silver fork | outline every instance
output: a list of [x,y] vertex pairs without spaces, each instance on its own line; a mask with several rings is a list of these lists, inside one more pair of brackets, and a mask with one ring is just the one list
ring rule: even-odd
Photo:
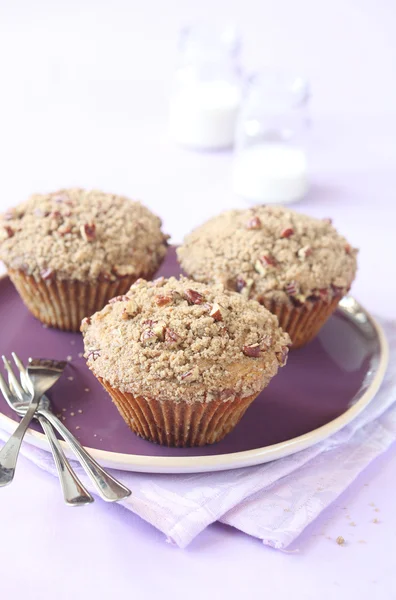
[[[72,469],[65,455],[52,427],[43,416],[36,413],[34,418],[37,418],[49,442],[58,474],[65,502],[70,506],[81,506],[94,502],[93,498],[80,481]],[[8,376],[8,389],[0,373],[0,386],[2,394],[11,408],[15,411],[18,404],[23,403],[28,404],[32,395],[29,390],[29,383],[26,377],[26,373],[25,368],[16,354],[12,353],[14,361],[20,373],[20,383],[16,378],[9,361],[4,356],[2,357]],[[66,363],[60,361],[57,366],[62,373]],[[39,404],[46,398],[45,394]]]
[[[48,398],[42,398],[37,408],[37,414],[43,416],[60,434],[68,444],[78,459],[100,495],[105,501],[114,502],[124,499],[130,495],[131,491],[108,473],[96,462],[58,418],[52,413],[50,403]],[[43,367],[34,363],[40,363],[40,359],[31,360],[27,370],[15,354],[13,354],[14,358],[18,360],[18,366],[28,382],[30,380],[34,389],[41,385],[42,371]],[[15,403],[13,408],[22,416],[28,407],[26,403]]]
[[[0,486],[5,486],[12,482],[15,473],[17,461],[21,444],[24,436],[31,422],[34,417],[41,397],[58,379],[63,370],[59,370],[47,371],[45,375],[42,379],[39,385],[35,388],[29,382],[30,394],[29,403],[26,407],[25,413],[21,421],[12,435],[0,451]],[[5,392],[10,392],[3,378],[0,379]],[[17,383],[16,377],[15,382]]]

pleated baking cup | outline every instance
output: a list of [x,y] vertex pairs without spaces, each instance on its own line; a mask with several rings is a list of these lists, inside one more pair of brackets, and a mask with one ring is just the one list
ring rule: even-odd
[[206,403],[194,402],[195,403],[165,401],[161,401],[151,398],[145,398],[126,393],[114,388],[106,381],[99,377],[97,377],[111,397],[122,417],[133,432],[142,438],[152,442],[171,447],[190,447],[216,443],[225,437],[229,432],[233,430],[249,406],[257,396],[257,393],[243,398],[237,398],[225,402],[219,398]]
[[267,309],[278,317],[280,327],[289,334],[292,341],[291,349],[300,348],[312,340],[335,310],[343,296],[338,294],[328,301],[320,299],[312,301],[308,300],[300,306],[294,306],[284,303],[273,301],[262,300],[261,302]]
[[77,280],[57,280],[56,277],[46,280],[41,278],[37,281],[33,276],[29,276],[20,270],[9,269],[8,273],[22,300],[31,313],[44,324],[63,330],[72,331],[79,331],[81,322],[84,317],[91,315],[95,312],[101,310],[110,299],[115,296],[125,294],[137,278],[134,276],[129,276],[113,281],[100,281],[93,283],[84,283]]

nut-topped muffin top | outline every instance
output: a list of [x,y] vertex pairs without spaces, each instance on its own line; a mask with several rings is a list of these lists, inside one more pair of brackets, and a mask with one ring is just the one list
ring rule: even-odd
[[258,206],[247,210],[233,210],[220,214],[196,229],[186,237],[183,244],[178,250],[178,256],[184,271],[196,281],[221,282],[228,288],[259,300],[272,300],[286,302],[302,303],[308,298],[322,297],[330,293],[345,295],[350,286],[357,270],[356,251],[333,227],[330,219],[316,219],[279,206]]
[[116,297],[103,309],[83,321],[81,328],[84,336],[85,354],[89,368],[98,376],[122,391],[155,398],[159,400],[210,401],[221,393],[226,401],[238,395],[244,397],[261,390],[264,382],[268,381],[286,361],[290,337],[279,328],[277,318],[255,301],[246,300],[238,294],[227,291],[220,285],[209,287],[185,278],[177,279],[173,277],[169,279],[161,278],[153,282],[138,280],[125,296]]
[[50,279],[54,276],[58,279],[76,279],[82,281],[111,280],[128,275],[150,275],[156,271],[166,253],[166,238],[161,231],[161,220],[141,204],[123,197],[93,190],[89,191],[77,188],[61,190],[54,193],[32,196],[26,201],[2,216],[0,222],[0,257],[8,268],[24,270],[28,275]]

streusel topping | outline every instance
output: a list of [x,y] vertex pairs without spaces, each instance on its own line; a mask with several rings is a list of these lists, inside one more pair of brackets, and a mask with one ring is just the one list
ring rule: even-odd
[[75,188],[42,195],[33,195],[26,201],[2,216],[0,222],[0,257],[9,268],[24,270],[27,274],[50,279],[54,274],[59,279],[96,280],[101,277],[110,280],[127,275],[148,276],[155,272],[166,253],[166,238],[161,231],[161,220],[141,204],[123,197],[93,190],[89,191]]
[[225,291],[222,285],[208,286],[183,278],[179,280],[173,277],[169,279],[161,278],[153,282],[138,279],[126,295],[112,299],[106,307],[83,321],[81,329],[84,335],[85,355],[89,367],[94,373],[122,391],[165,400],[210,401],[221,392],[225,401],[239,395],[244,397],[259,391],[286,361],[290,337],[279,328],[277,318],[255,301],[246,300],[237,293]]
[[303,303],[308,297],[318,295],[332,287],[338,293],[347,293],[357,270],[356,251],[333,227],[330,219],[316,219],[279,206],[258,206],[247,210],[232,210],[215,217],[196,229],[185,238],[184,243],[178,250],[178,256],[184,271],[196,281],[221,282],[228,288],[261,300],[273,299],[285,302],[292,298]]

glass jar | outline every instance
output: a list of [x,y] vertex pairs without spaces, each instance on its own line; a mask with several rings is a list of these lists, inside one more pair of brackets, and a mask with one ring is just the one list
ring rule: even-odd
[[180,37],[178,57],[178,66],[175,73],[170,103],[169,125],[172,138],[179,144],[198,149],[220,149],[232,146],[235,138],[235,127],[240,104],[242,79],[238,62],[240,50],[240,39],[235,29],[231,27],[221,29],[204,25],[188,27],[182,31]]
[[303,198],[308,190],[308,176],[306,152],[307,133],[309,126],[309,86],[307,81],[300,77],[281,72],[263,72],[251,78],[241,109],[236,130],[235,151],[233,170],[233,187],[236,194],[251,201],[270,203],[289,203]]

